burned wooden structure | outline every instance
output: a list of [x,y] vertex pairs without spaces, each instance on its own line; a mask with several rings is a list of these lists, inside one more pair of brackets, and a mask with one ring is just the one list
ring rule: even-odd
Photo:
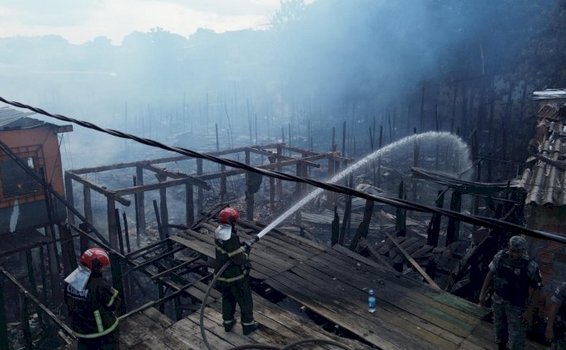
[[[211,265],[214,255],[213,232],[216,227],[216,213],[222,206],[207,206],[205,191],[214,191],[214,203],[230,200],[226,183],[233,177],[243,177],[245,199],[238,201],[246,217],[239,222],[243,238],[248,240],[266,226],[254,215],[255,199],[262,178],[240,169],[231,170],[222,165],[208,172],[202,159],[182,156],[67,171],[65,175],[66,204],[74,208],[76,182],[81,188],[83,208],[81,213],[75,209],[69,214],[69,225],[60,225],[60,237],[48,243],[61,243],[61,260],[65,273],[76,263],[75,254],[94,244],[111,251],[113,284],[125,298],[121,343],[126,348],[204,348],[198,331],[199,323],[194,312],[203,301],[211,276]],[[226,348],[250,342],[285,345],[298,336],[336,339],[354,348],[377,348],[476,349],[493,347],[487,325],[483,320],[487,312],[474,304],[442,291],[411,256],[412,244],[403,246],[404,242],[415,242],[407,234],[411,221],[404,208],[396,208],[392,227],[397,235],[387,238],[431,286],[405,276],[374,256],[377,262],[356,253],[360,245],[375,249],[366,239],[371,226],[373,202],[368,200],[356,232],[348,243],[346,237],[347,226],[352,225],[352,196],[347,194],[342,225],[335,210],[331,246],[320,244],[282,229],[273,231],[254,246],[252,261],[257,304],[256,310],[262,329],[247,339],[240,334],[224,333],[219,326],[218,292],[212,291],[205,317],[206,330],[217,348]],[[280,170],[293,166],[295,175],[307,177],[310,169],[320,169],[319,161],[327,161],[324,175],[332,175],[349,161],[335,152],[322,153],[290,147],[283,143],[264,146],[244,147],[208,154],[236,157],[243,153],[246,164],[259,168]],[[27,261],[29,279],[25,285],[6,269],[0,270],[3,282],[16,288],[21,302],[21,320],[26,346],[32,347],[29,323],[30,300],[40,315],[49,315],[43,326],[55,326],[69,343],[73,343],[72,334],[56,314],[50,311],[45,294],[42,298],[35,285],[32,255]],[[128,222],[124,214],[122,223],[118,205],[126,208],[134,204],[136,233],[143,236],[147,229],[146,196],[149,191],[159,191],[159,203],[153,202],[159,236],[156,242],[131,249]],[[167,188],[181,187],[184,194],[184,221],[180,224],[170,223]],[[291,300],[334,332],[329,333],[272,303],[283,298]],[[99,233],[91,198],[92,190],[104,196],[106,224]],[[269,206],[272,211],[285,195],[283,181],[269,177]],[[125,186],[94,181],[93,174],[117,171],[132,184]],[[431,247],[439,244],[440,214],[435,212],[428,223],[427,242]],[[371,314],[366,311],[367,288],[377,289],[378,312]],[[447,226],[453,228],[444,240],[448,245],[458,241],[458,222],[452,216]],[[437,176],[434,180],[455,189],[464,186],[463,182],[439,177],[430,172],[419,176]],[[298,199],[305,195],[306,183],[295,182],[292,196]],[[454,191],[452,209],[459,211],[462,192]],[[4,320],[0,319],[0,343],[7,342]],[[436,205],[442,208],[443,194],[439,194]],[[407,198],[402,183],[398,197]],[[338,338],[335,333],[347,334],[350,339]],[[60,271],[52,271],[51,276],[63,277]],[[54,294],[60,283],[51,283]],[[336,199],[333,193],[329,202],[334,204]],[[497,185],[499,191],[510,186]],[[474,182],[468,187],[481,188]],[[41,282],[45,292],[47,283]],[[128,176],[124,172],[134,169]]]
[[[106,198],[107,231],[110,243],[113,247],[118,248],[119,242],[118,234],[119,216],[115,214],[117,203],[127,207],[132,204],[132,195],[135,211],[135,226],[138,234],[143,234],[146,229],[146,207],[145,192],[159,190],[159,210],[155,212],[159,217],[160,227],[159,232],[162,239],[166,237],[169,223],[167,188],[179,186],[184,186],[185,220],[181,224],[189,227],[195,222],[195,209],[198,214],[204,210],[205,192],[213,189],[212,183],[218,182],[219,187],[215,189],[214,200],[222,202],[227,201],[227,183],[230,178],[245,175],[245,209],[246,217],[251,220],[254,216],[254,196],[262,182],[261,176],[238,169],[229,170],[223,165],[215,171],[204,172],[203,159],[179,156],[90,168],[65,171],[65,187],[69,203],[75,204],[73,182],[79,183],[82,187],[84,214],[89,222],[93,222],[91,195],[92,190],[101,194]],[[281,143],[262,146],[245,147],[209,153],[210,155],[238,157],[242,153],[247,164],[263,169],[271,169],[282,170],[294,166],[297,176],[306,176],[309,167],[320,168],[320,160],[328,161],[328,174],[332,175],[348,159],[340,157],[336,151],[323,153],[295,148]],[[132,169],[132,185],[128,187],[111,189],[109,185],[96,183],[88,178],[92,173]],[[283,197],[283,181],[270,178],[269,183],[269,204],[272,210],[275,206],[275,202]],[[297,182],[294,192],[298,199],[305,194],[305,185]],[[192,170],[190,173],[168,170],[164,164]],[[154,175],[157,180],[149,183],[148,174]],[[69,215],[69,222],[74,223],[74,215]],[[120,177],[128,177],[122,172]],[[294,158],[292,154],[300,154]]]

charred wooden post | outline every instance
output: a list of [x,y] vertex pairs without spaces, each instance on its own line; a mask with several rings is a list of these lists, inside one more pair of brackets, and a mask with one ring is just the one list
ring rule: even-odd
[[372,215],[374,206],[374,201],[366,200],[363,219],[356,231],[356,232],[350,244],[349,249],[355,251],[360,239],[366,238],[369,232],[369,227],[371,220]]
[[92,224],[93,222],[93,216],[91,194],[91,190],[89,186],[85,185],[83,185],[83,192],[84,204],[83,202],[85,218],[88,222]]
[[163,229],[159,211],[158,208],[158,206],[156,200],[154,200],[153,203],[154,211],[159,234],[160,238],[160,240],[165,240],[167,237],[164,230]]
[[262,181],[264,177],[260,174],[250,172],[246,172],[246,192],[247,214],[247,219],[251,221],[253,220],[254,212],[254,205],[255,201],[254,198],[254,194],[258,192],[261,186]]
[[343,124],[342,145],[342,156],[346,157],[346,121],[344,121]]
[[0,350],[9,350],[9,341],[7,329],[7,324],[5,308],[4,295],[4,285],[5,287],[4,280],[5,278],[3,274],[0,274]]
[[[419,167],[420,153],[420,146],[416,140],[415,140],[414,144],[413,161],[413,167],[417,168]],[[412,180],[413,190],[413,201],[417,201],[417,188],[418,180],[414,179],[416,180]],[[416,127],[414,130],[414,134],[416,134]],[[423,89],[423,93],[424,95],[424,91]],[[422,124],[422,119],[421,122]]]
[[131,247],[130,243],[128,226],[126,214],[125,212],[122,213],[124,229],[125,247],[128,253],[132,252],[131,251]]
[[[477,129],[474,129],[472,136],[472,159],[477,160],[477,164],[476,179],[477,182],[481,182],[481,160],[478,159],[479,153],[479,147],[477,133]],[[472,203],[472,213],[477,216],[479,209],[479,196],[473,196]]]
[[175,313],[175,317],[176,321],[178,321],[182,319],[182,315],[183,311],[180,299],[180,297],[175,297],[174,299]]
[[118,240],[116,228],[117,223],[116,222],[116,218],[115,213],[116,205],[115,201],[111,198],[107,197],[107,216],[108,236],[109,242],[112,248],[118,249]]
[[[406,209],[405,209],[398,207],[396,209],[396,220],[395,229],[399,236],[405,236],[406,232]],[[402,180],[399,185],[398,198],[403,199],[404,199],[405,194],[404,187],[404,183]]]
[[[269,178],[270,203],[270,209],[272,212],[275,208],[275,204],[274,206],[275,200],[275,179],[272,177]],[[276,162],[277,162],[277,157],[273,155],[271,155],[267,157],[271,165],[272,164]]]
[[[351,216],[352,196],[350,195],[346,195],[345,198],[345,203],[344,216],[340,232],[340,235],[338,243],[341,245],[344,245],[346,237],[349,233],[349,231],[351,220]],[[349,183],[352,184],[353,180],[353,176],[351,174],[350,176]]]
[[65,276],[69,275],[73,270],[77,268],[77,260],[75,254],[72,235],[67,225],[58,225],[60,235],[62,239],[61,246],[63,258],[62,258]]
[[[381,157],[378,158],[377,172],[376,176],[377,180],[375,183],[376,183],[378,188],[379,187],[381,186]],[[380,125],[379,136],[379,140],[378,149],[380,149],[382,148],[383,134],[383,127],[384,126]]]
[[[136,231],[136,241],[137,247],[139,247],[141,242],[140,241],[140,235],[139,214],[139,204],[138,193],[134,193],[134,212]],[[133,176],[133,185],[135,188],[136,184],[137,180],[136,181],[136,176]],[[83,237],[81,234],[81,238]]]
[[[55,243],[47,243],[48,255],[49,271],[51,286],[52,288],[51,293],[51,297],[53,301],[58,302],[62,300],[62,296],[61,292],[60,283],[59,269],[58,262],[58,256]],[[54,242],[55,236],[52,225],[44,228],[50,237]]]
[[[161,222],[164,232],[165,236],[169,236],[170,231],[168,227],[169,222],[168,219],[167,193],[167,188],[162,186],[159,190],[160,198],[160,208]],[[167,180],[167,176],[163,175],[163,176],[156,175],[157,178],[160,183]]]
[[[125,243],[129,241],[127,235],[127,230],[123,231],[120,222],[120,218],[119,211],[120,210],[116,209],[116,215],[117,231],[119,239],[120,251],[121,254],[124,255],[128,244]],[[131,284],[130,275],[128,274],[124,280],[125,292],[123,299],[128,303],[131,299],[131,287],[130,289]],[[124,222],[126,222],[125,214],[124,212]],[[123,239],[125,236],[125,240]]]
[[[137,223],[138,221],[139,232],[142,236],[146,233],[146,229],[145,206],[145,195],[143,191],[139,192],[136,192],[137,199],[136,204],[136,210],[138,214]],[[136,167],[136,182],[137,182],[136,186],[144,186],[143,172],[143,168],[141,164],[137,164]]]
[[[54,302],[58,302],[62,300],[62,296],[60,286],[60,279],[59,256],[57,252],[57,248],[56,243],[50,243],[47,245],[49,256],[49,265],[51,281],[52,292],[51,296]],[[53,210],[53,205],[51,193],[45,184],[48,184],[45,169],[40,168],[40,173],[42,177],[43,191],[49,221],[49,225],[44,228],[47,235],[54,242],[56,241],[56,236],[54,227]]]
[[[441,214],[434,213],[429,224],[427,235],[427,244],[436,247],[438,244],[440,233]],[[438,197],[436,201],[436,207],[443,208],[444,196],[445,191],[438,191]]]
[[120,257],[111,251],[109,253],[110,261],[113,286],[119,293],[119,296],[124,299],[119,309],[119,314],[124,314],[127,310],[124,290],[124,286],[122,276],[123,276],[122,269],[121,261]]
[[[165,291],[164,284],[162,280],[158,280],[156,284],[157,284],[158,294],[158,299],[163,299],[165,295]],[[158,306],[158,310],[162,313],[164,314],[165,312],[165,303],[162,303]]]
[[216,150],[218,151],[220,150],[219,143],[218,125],[219,124],[215,124],[215,128],[216,142]]
[[[337,163],[335,159],[334,155],[332,155],[328,157],[328,179],[332,178],[335,174],[336,170],[336,165]],[[328,191],[327,192],[327,196],[329,205],[335,205],[336,203],[336,193]],[[335,151],[337,145],[333,144],[333,146],[332,150]]]
[[26,346],[26,349],[33,349],[33,345],[30,324],[29,325],[28,303],[25,294],[19,292],[19,298],[21,309],[21,319],[23,331],[23,336],[24,342]]
[[119,246],[119,250],[122,255],[126,254],[125,253],[124,245],[123,234],[121,227],[119,209],[115,209],[114,214],[115,212],[116,231],[118,239]]
[[254,205],[255,203],[254,192],[251,192],[250,189],[253,185],[251,180],[253,176],[252,177],[250,173],[246,173],[246,179],[247,189],[245,193],[246,209],[246,219],[252,221],[253,221],[254,213]]
[[[277,197],[280,201],[281,200],[283,196],[282,185],[283,183],[281,179],[277,179]],[[277,145],[277,163],[279,163],[281,162],[282,150],[282,145]],[[277,166],[276,171],[281,171],[282,169],[282,167],[278,167]]]
[[[46,274],[42,272],[41,276],[41,280],[43,288],[42,287],[43,300],[47,300],[47,289],[46,287],[47,283],[46,279]],[[43,270],[45,269],[45,256],[43,246],[39,246],[40,254],[40,269]]]
[[[38,296],[37,285],[35,277],[35,273],[33,263],[32,253],[31,249],[27,249],[25,253],[26,253],[26,263],[28,271],[28,278],[32,294],[36,297]],[[41,308],[36,304],[36,312],[38,316],[38,320],[41,325],[44,325],[43,315],[41,312]],[[75,265],[77,264],[75,259],[74,261]],[[73,269],[77,267],[75,266]]]
[[[202,212],[203,208],[204,198],[203,199],[204,194],[202,188],[198,186],[197,195],[197,209],[199,213]],[[203,161],[202,159],[198,159],[196,160],[197,164],[197,176],[199,176],[203,174]]]
[[[304,162],[300,161],[299,160],[296,164],[296,176],[299,177],[306,177],[307,175],[307,167]],[[306,185],[301,182],[296,182],[296,183],[295,191],[296,199],[301,199],[304,194],[305,190],[305,186]]]
[[340,234],[340,219],[337,211],[337,207],[335,205],[334,210],[334,218],[331,225],[331,246],[332,246],[338,243]]
[[[73,207],[74,207],[74,196],[72,179],[71,175],[70,177],[66,171],[65,173],[64,179],[65,183],[65,194],[67,202]],[[75,222],[75,215],[69,209],[68,214],[68,220],[69,224],[74,224]]]
[[[446,244],[447,247],[450,244],[459,240],[459,236],[460,224],[459,220],[453,219],[455,218],[450,217],[448,223],[447,227]],[[454,189],[451,197],[450,208],[451,211],[459,212],[461,211],[462,193]]]
[[[227,193],[227,178],[226,176],[222,176],[220,179],[220,194],[221,202],[225,202]],[[226,167],[223,163],[220,170],[222,174],[223,173],[224,173],[226,169]]]
[[186,221],[186,225],[190,228],[193,224],[195,219],[194,214],[194,206],[193,185],[189,182],[187,182],[185,186],[186,200],[186,215],[185,213]]

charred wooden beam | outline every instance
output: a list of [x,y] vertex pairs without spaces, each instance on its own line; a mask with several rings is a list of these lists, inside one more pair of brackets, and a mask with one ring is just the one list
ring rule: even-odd
[[440,290],[440,288],[436,283],[421,267],[405,250],[397,241],[395,241],[394,237],[390,235],[387,231],[383,231],[387,236],[395,245],[405,257],[411,264],[423,277],[432,287],[438,290]]
[[[201,187],[206,188],[210,188],[210,185],[204,181],[197,178],[181,172],[176,172],[154,166],[150,164],[143,164],[142,166],[143,168],[156,173],[161,176],[168,177],[175,179],[185,179],[192,184]],[[159,182],[167,181],[164,179]]]
[[[297,158],[281,155],[267,151],[262,150],[255,147],[251,147],[250,150],[251,152],[269,157],[273,157],[278,160],[281,161],[296,160]],[[302,161],[308,163],[313,167],[320,168],[320,164],[308,161],[309,160],[304,160]],[[307,152],[310,153],[305,156],[305,152],[303,152],[303,157],[307,157],[311,155],[317,155],[321,153],[313,152]],[[316,153],[314,154],[309,154],[311,153]]]
[[374,203],[375,202],[367,200],[365,204],[363,219],[358,228],[354,236],[351,241],[349,248],[350,250],[355,251],[359,241],[367,236],[369,231],[369,227],[373,211]]
[[167,270],[161,272],[151,277],[152,279],[156,279],[164,277],[186,266],[190,265],[203,258],[199,256],[187,261],[186,261]]
[[[187,180],[185,177],[181,179],[169,180],[159,183],[150,184],[131,187],[119,189],[114,191],[114,193],[120,196],[128,195],[136,193],[142,193],[148,191],[157,190],[170,187],[182,185],[186,184]],[[212,188],[207,183],[207,187],[198,187],[203,188],[206,190],[210,190]]]
[[[283,167],[295,165],[300,162],[306,163],[307,166],[313,166],[319,168],[321,164],[312,163],[312,161],[328,158],[334,156],[334,152],[327,152],[329,153],[318,154],[320,155],[304,158],[294,158],[291,160],[269,164],[262,165],[255,167],[261,169],[276,169],[278,172]],[[205,180],[210,180],[224,177],[229,176],[233,176],[243,174],[247,171],[245,170],[230,170],[230,171],[211,173],[197,176],[198,179]]]
[[131,201],[121,197],[121,195],[116,193],[115,191],[109,190],[105,187],[97,184],[91,181],[85,179],[75,173],[71,171],[66,171],[69,177],[78,182],[84,185],[89,187],[95,191],[100,193],[106,197],[114,200],[128,207],[131,203]]

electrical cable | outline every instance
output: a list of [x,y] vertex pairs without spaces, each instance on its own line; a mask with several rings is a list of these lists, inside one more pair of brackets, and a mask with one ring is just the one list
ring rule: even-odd
[[507,222],[481,216],[468,215],[449,210],[421,204],[402,199],[396,199],[382,196],[372,195],[343,186],[332,183],[328,183],[271,170],[257,168],[247,164],[225,158],[221,158],[210,154],[193,151],[185,148],[170,146],[154,140],[143,138],[112,129],[106,129],[92,123],[67,117],[59,114],[52,114],[42,109],[14,101],[9,101],[0,96],[0,101],[15,107],[27,109],[39,114],[54,118],[58,120],[72,123],[117,137],[132,140],[142,144],[178,153],[187,156],[207,160],[236,168],[287,181],[306,183],[325,190],[359,197],[364,199],[383,203],[404,209],[423,212],[438,213],[470,224],[498,230],[507,230],[533,237],[546,239],[566,244],[566,237],[560,235],[538,230],[533,230]]

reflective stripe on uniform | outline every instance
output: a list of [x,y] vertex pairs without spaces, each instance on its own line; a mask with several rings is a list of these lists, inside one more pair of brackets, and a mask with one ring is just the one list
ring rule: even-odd
[[95,310],[94,313],[95,320],[98,332],[100,333],[104,331],[104,328],[101,316],[99,310]]
[[219,277],[217,280],[219,281],[228,283],[236,281],[241,279],[244,278],[247,273],[248,273],[247,270],[245,272],[235,277],[229,278]]
[[251,322],[244,322],[243,321],[242,326],[251,326],[255,324],[256,323],[253,319]]
[[[98,333],[84,334],[73,332],[73,333],[77,338],[90,339],[97,338],[108,334],[115,330],[119,323],[119,319],[116,319],[113,325],[106,329],[107,330],[99,331]],[[98,323],[97,321],[97,325],[98,327]]]
[[227,255],[228,257],[232,257],[240,253],[244,253],[244,249],[241,247],[231,252],[228,252],[226,251],[221,247],[217,245],[215,245],[215,248],[221,252],[223,254]]
[[114,302],[119,293],[117,289],[112,288],[113,295],[112,296],[110,300],[107,305],[107,307],[113,306],[112,305]]

